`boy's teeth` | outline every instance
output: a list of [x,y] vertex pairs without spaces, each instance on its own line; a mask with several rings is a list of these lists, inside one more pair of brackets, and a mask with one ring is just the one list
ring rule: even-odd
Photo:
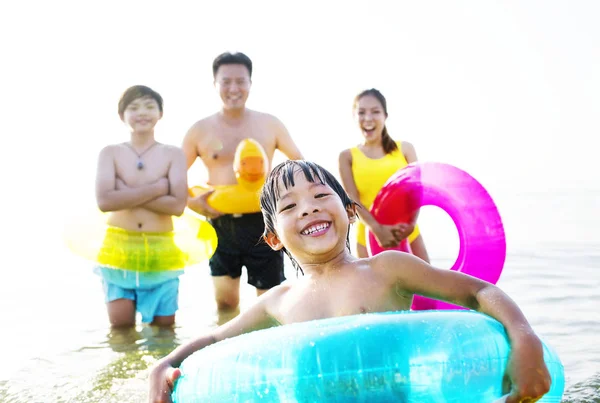
[[327,228],[329,225],[325,223],[314,226],[311,226],[311,227],[301,232],[305,235],[308,235],[317,231]]

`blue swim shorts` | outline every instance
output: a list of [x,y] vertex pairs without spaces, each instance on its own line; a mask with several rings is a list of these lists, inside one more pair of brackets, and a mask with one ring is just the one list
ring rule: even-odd
[[128,299],[136,302],[136,311],[141,313],[143,323],[151,323],[155,316],[170,316],[175,314],[178,309],[179,278],[174,278],[148,289],[136,289],[124,288],[109,282],[103,279],[103,287],[105,294],[105,302],[110,302],[119,299]]

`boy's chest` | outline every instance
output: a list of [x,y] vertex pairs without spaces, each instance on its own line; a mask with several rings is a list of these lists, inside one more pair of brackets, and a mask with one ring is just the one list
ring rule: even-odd
[[289,296],[281,305],[279,311],[279,323],[290,323],[368,313],[394,311],[410,308],[410,301],[404,296],[397,295],[385,285],[373,279],[361,279],[357,281],[353,279],[343,283],[339,283],[333,286],[309,287]]
[[137,186],[154,182],[159,179],[167,176],[170,165],[170,160],[164,156],[162,152],[158,152],[150,153],[141,157],[125,150],[123,150],[115,160],[115,170],[116,176],[125,182],[129,186]]

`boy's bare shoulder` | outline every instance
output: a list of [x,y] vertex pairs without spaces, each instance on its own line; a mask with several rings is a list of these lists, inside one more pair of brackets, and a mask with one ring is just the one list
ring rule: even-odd
[[162,151],[163,155],[167,155],[171,160],[175,160],[176,159],[181,158],[185,159],[185,155],[182,149],[179,147],[169,144],[161,144],[158,146]]
[[105,157],[110,156],[114,156],[115,151],[123,147],[125,145],[122,143],[119,143],[115,144],[110,144],[103,147],[100,151],[99,155]]
[[283,300],[293,286],[293,283],[290,281],[284,281],[284,282],[270,289],[270,290],[263,294],[265,306],[269,312],[273,312],[277,311]]
[[399,271],[414,264],[415,257],[408,253],[391,250],[387,250],[369,258],[371,269],[387,274],[397,273]]
[[414,255],[408,253],[395,250],[386,250],[374,256],[380,260],[385,263],[409,263],[417,259]]
[[292,288],[293,284],[293,282],[289,281],[284,281],[284,282],[270,289],[270,290],[267,292],[272,294],[271,297],[274,298],[279,298],[283,296]]
[[178,153],[182,151],[180,147],[171,144],[159,143],[161,144],[157,144],[158,148],[159,148],[165,151],[165,152]]

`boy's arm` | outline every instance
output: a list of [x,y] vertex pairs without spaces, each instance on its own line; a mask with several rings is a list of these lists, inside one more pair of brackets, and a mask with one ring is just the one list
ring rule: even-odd
[[158,361],[153,368],[149,376],[150,389],[149,402],[171,402],[171,395],[174,383],[180,374],[179,367],[184,360],[195,352],[219,341],[256,330],[274,326],[277,323],[268,312],[269,300],[278,295],[277,290],[271,290],[257,299],[253,306],[225,324],[210,332],[178,347],[165,357]]
[[169,194],[157,198],[143,204],[141,207],[157,213],[175,216],[181,216],[185,209],[188,195],[187,182],[187,172],[185,155],[181,149],[172,147],[170,152],[173,157],[171,163],[167,176],[169,184]]
[[507,372],[513,384],[513,390],[506,402],[516,402],[525,397],[540,397],[548,391],[550,386],[550,377],[544,361],[542,344],[523,314],[514,301],[496,286],[471,276],[455,271],[437,269],[420,259],[408,254],[392,251],[388,251],[377,255],[376,259],[381,261],[376,265],[386,273],[393,273],[392,281],[408,292],[445,301],[479,311],[492,317],[504,325],[511,345],[511,357]]
[[99,154],[96,178],[96,198],[99,209],[104,212],[123,210],[133,208],[165,194],[168,192],[168,181],[164,178],[153,183],[135,189],[129,188],[116,189],[116,173],[112,151],[114,147],[108,146],[103,149]]
[[292,138],[284,124],[278,119],[272,116],[273,124],[276,136],[276,148],[280,150],[288,159],[293,160],[300,160],[304,159],[302,154]]

